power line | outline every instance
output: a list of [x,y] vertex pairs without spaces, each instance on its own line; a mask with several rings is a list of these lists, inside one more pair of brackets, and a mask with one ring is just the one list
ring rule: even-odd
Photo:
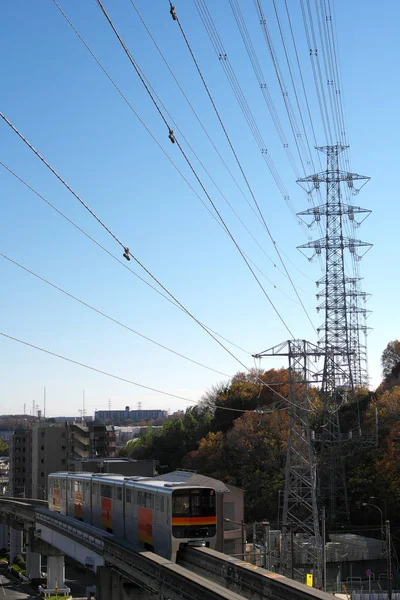
[[195,0],[195,4],[206,31],[215,51],[217,57],[223,69],[231,88],[255,141],[268,168],[283,198],[296,221],[299,225],[299,221],[296,216],[296,212],[287,191],[264,140],[242,88],[237,78],[221,39],[206,4],[203,0]]
[[[222,347],[241,364],[245,366],[240,360],[236,358],[234,354],[228,349],[191,313],[150,271],[119,239],[99,218],[92,210],[49,164],[18,130],[0,111],[0,115],[3,119],[40,159],[74,196],[88,211],[97,221],[115,240],[124,250],[123,256],[128,260],[132,257],[135,261],[184,311],[189,316],[204,330]],[[262,289],[264,289],[255,274],[254,275]],[[293,334],[289,331],[290,334],[293,338]],[[241,252],[240,248],[238,247],[239,251]],[[184,154],[183,150],[180,151]],[[250,266],[248,267],[252,270]]]
[[[54,357],[103,375],[132,385],[171,397],[183,400],[192,403],[196,403],[196,401],[188,398],[149,386],[140,383],[114,374],[81,362],[38,346],[0,331],[0,335],[5,338],[16,342]],[[249,413],[268,413],[286,411],[287,408],[274,410],[254,409],[238,409],[216,405],[215,408],[218,409],[232,412]],[[289,400],[274,390],[272,387],[265,384],[268,387],[276,394],[289,403]]]
[[[114,379],[151,391],[171,397],[186,401],[194,404],[196,401],[188,398],[149,386],[140,383],[114,374],[92,366],[43,348],[0,331],[0,335],[8,339],[19,343],[31,348],[52,356],[68,362]],[[224,407],[217,407],[221,409],[244,413],[245,412],[253,412],[255,411],[250,411]]]
[[[130,0],[130,2],[137,14],[152,41],[159,54],[187,103],[214,149],[226,169],[240,192],[255,215],[254,209],[225,161],[208,132],[182,87],[161,50],[134,2]],[[56,4],[55,0],[53,0]]]
[[129,50],[119,34],[116,28],[100,0],[96,1],[112,29],[145,88],[155,107],[167,128],[169,133],[169,137],[172,143],[176,143],[181,153],[212,206],[214,210],[223,224],[227,232],[262,291],[266,297],[274,311],[286,329],[293,338],[294,336],[287,324],[276,307],[258,278],[225,222],[212,199],[191,163],[181,145],[170,126],[165,116],[159,106],[152,92],[144,79],[142,74]]
[[[189,316],[220,346],[244,368],[248,371],[252,372],[239,358],[217,339],[210,329],[202,323],[179,301],[177,299],[144,265],[144,264],[127,249],[129,254],[156,283],[166,292],[178,307]],[[264,386],[269,388],[277,395],[281,398],[286,401],[286,398],[277,392],[267,384],[261,380],[259,380]],[[42,197],[45,202],[50,205],[50,203]],[[118,243],[123,247],[123,245],[118,239]],[[57,212],[61,213],[57,208]],[[12,171],[6,167],[10,172]],[[71,223],[73,222],[68,219]],[[18,179],[23,180],[18,177]],[[4,167],[3,163],[1,163]],[[29,188],[33,190],[33,188]]]
[[[255,216],[262,225],[262,220],[257,212],[249,201],[230,170],[201,120],[179,82],[165,57],[144,20],[136,6],[133,0],[129,0],[141,21],[159,54],[193,113],[222,162]],[[275,263],[253,235],[224,194],[199,158],[196,154],[186,138],[181,133],[188,145],[213,183],[245,229],[275,268],[286,277],[285,273],[279,269]],[[73,28],[75,29],[69,20],[60,8],[55,0],[53,1]],[[158,96],[159,101],[180,132],[179,129]],[[147,79],[144,77],[149,85],[151,87]],[[152,87],[152,92],[156,95]],[[276,118],[279,118],[276,113]]]
[[109,315],[70,293],[36,273],[30,269],[24,266],[13,259],[0,252],[0,256],[11,263],[60,292],[66,296],[74,300],[89,309],[128,331],[167,351],[192,363],[221,375],[231,378],[232,376],[211,367],[189,357],[166,346],[135,330],[119,320],[114,318]]
[[[203,84],[227,140],[244,179],[255,204],[262,220],[265,228],[273,244],[275,250],[286,273],[305,314],[313,329],[316,333],[315,327],[303,303],[283,260],[277,247],[276,243],[266,222],[257,200],[246,176],[237,154],[231,141],[221,117],[199,66],[193,51],[171,1],[169,0],[171,9],[170,10],[173,20],[177,21],[179,27],[186,44]],[[100,0],[96,0],[100,5]],[[285,323],[286,330],[288,328]],[[294,337],[292,333],[290,334]]]
[[[227,233],[222,224],[196,191],[150,131],[121,90],[116,84],[107,71],[93,52],[66,14],[55,0],[52,0],[64,18],[115,88],[131,110],[145,128],[174,167],[203,205],[220,227]],[[248,228],[226,196],[222,191],[188,141],[182,133],[182,136],[206,173],[230,208],[247,232],[268,259],[273,265],[283,276],[287,277],[286,273],[280,269]],[[177,84],[193,111],[194,110],[156,43],[134,4],[132,3],[156,47],[170,71]],[[249,257],[244,251],[243,253],[246,257],[274,288],[287,297],[292,301],[297,302],[286,294],[277,286],[268,277]],[[180,131],[178,127],[143,73],[138,66],[143,77],[151,90],[173,122],[176,128]],[[253,212],[262,224],[262,220],[245,196],[244,196],[250,207]],[[196,113],[193,114],[199,119]]]
[[[74,196],[79,202],[114,239],[124,250],[123,256],[128,260],[133,259],[168,295],[191,318],[231,356],[243,367],[250,372],[252,371],[209,331],[180,301],[179,301],[123,243],[119,239],[101,220],[94,212],[64,180],[6,117],[0,111],[0,116],[50,170],[59,180]],[[157,109],[167,127],[168,127],[170,140],[178,145],[181,152],[203,190],[228,232],[245,261],[265,295],[269,299],[268,295],[252,269],[243,255],[241,250],[223,220],[182,148],[174,136],[173,131],[169,128],[168,123],[153,97],[145,82],[142,78],[133,58],[112,23],[100,1],[96,0],[102,10],[125,50],[130,60]],[[287,399],[260,379],[258,378],[261,384],[270,389],[287,403]],[[293,335],[271,300],[270,303],[292,337]]]
[[[31,191],[51,208],[87,238],[91,241],[108,255],[155,292],[169,302],[169,303],[183,312],[185,312],[181,307],[170,298],[134,271],[127,263],[122,261],[102,245],[56,207],[29,184],[6,165],[0,161],[0,165],[22,183]],[[251,356],[252,353],[231,341],[226,338],[205,324],[202,323],[205,328],[209,330],[218,337],[222,339],[226,342],[245,353]]]

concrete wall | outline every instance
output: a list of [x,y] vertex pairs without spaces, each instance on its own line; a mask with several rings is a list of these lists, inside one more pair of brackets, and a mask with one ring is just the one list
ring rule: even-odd
[[224,552],[228,554],[237,554],[239,555],[243,553],[242,534],[242,528],[240,524],[244,519],[244,490],[227,484],[230,493],[224,494],[224,519],[226,518],[231,519],[231,522],[223,521],[224,527]]

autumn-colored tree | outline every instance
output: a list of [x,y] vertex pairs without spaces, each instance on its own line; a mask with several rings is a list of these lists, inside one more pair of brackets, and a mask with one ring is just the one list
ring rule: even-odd
[[222,432],[210,433],[200,441],[198,449],[190,453],[184,460],[184,466],[223,480],[228,483],[246,490],[246,513],[255,519],[274,518],[276,514],[277,498],[277,490],[282,489],[286,451],[287,425],[287,412],[273,412],[266,414],[260,414],[253,412],[246,412],[234,421],[233,426],[224,437]]
[[206,436],[200,440],[197,450],[191,452],[183,459],[183,467],[195,470],[205,475],[211,476],[218,479],[226,481],[228,475],[224,455],[224,446],[225,440],[222,432],[213,433],[209,431]]
[[[214,411],[213,430],[227,432],[233,425],[234,420],[239,416],[241,411],[272,408],[279,403],[280,407],[289,395],[289,375],[286,369],[272,369],[265,372],[254,370],[249,373],[238,373],[234,376],[229,384],[222,384],[213,388],[205,397],[203,401],[208,408]],[[301,380],[295,394],[302,394]]]
[[395,340],[388,343],[386,347],[381,356],[381,361],[382,371],[384,378],[388,377],[391,373],[393,368],[400,362],[400,340]]

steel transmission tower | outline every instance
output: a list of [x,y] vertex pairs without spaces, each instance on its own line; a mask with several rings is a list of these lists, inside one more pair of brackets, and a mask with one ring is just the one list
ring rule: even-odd
[[[369,181],[368,177],[345,171],[339,169],[339,154],[348,147],[336,145],[316,148],[327,155],[327,170],[299,180],[297,182],[311,184],[315,190],[319,190],[322,183],[326,185],[326,200],[324,204],[299,213],[300,218],[311,217],[310,226],[324,217],[326,222],[325,237],[299,246],[300,251],[313,250],[313,255],[325,253],[325,274],[316,284],[323,289],[317,293],[317,300],[321,300],[316,311],[324,311],[325,319],[318,331],[321,336],[319,343],[322,348],[327,351],[324,368],[322,391],[329,392],[343,386],[352,388],[361,382],[355,380],[355,374],[359,379],[359,370],[356,365],[363,355],[363,348],[360,353],[359,332],[361,327],[357,316],[360,310],[357,299],[358,287],[352,289],[352,285],[345,273],[345,250],[347,249],[356,261],[363,256],[356,251],[364,248],[363,255],[370,248],[371,244],[345,236],[343,232],[345,219],[355,221],[355,215],[362,215],[364,220],[371,211],[342,202],[341,184],[346,184],[353,190],[355,181]],[[328,355],[329,349],[342,357],[339,362],[341,369],[336,373],[333,369],[338,359],[332,362]],[[352,308],[356,303],[356,308]]]
[[355,386],[364,385],[367,379],[366,364],[366,347],[361,338],[366,332],[366,325],[361,323],[366,316],[367,311],[360,307],[360,300],[367,298],[360,290],[359,277],[348,277],[345,272],[346,249],[355,264],[372,245],[344,235],[344,228],[355,223],[355,215],[361,215],[361,222],[370,214],[369,210],[342,202],[341,185],[346,185],[353,191],[355,181],[368,182],[367,177],[339,169],[339,154],[348,147],[339,145],[317,148],[327,156],[326,171],[312,175],[297,182],[310,184],[318,191],[323,183],[326,187],[326,200],[324,204],[299,213],[300,218],[311,217],[311,225],[325,218],[325,237],[298,247],[302,251],[313,249],[313,255],[325,255],[325,274],[317,283],[317,287],[322,289],[316,295],[318,302],[317,311],[324,311],[325,320],[318,330],[320,335],[319,346],[323,353],[323,365],[321,390],[322,412],[322,422],[321,433],[314,437],[319,453],[319,490],[321,501],[327,505],[329,520],[338,520],[341,515],[349,517],[342,445],[343,437],[340,430],[339,413],[340,406],[354,390]]
[[[282,536],[281,569],[285,575],[296,578],[297,572],[294,562],[302,550],[300,546],[304,541],[304,533],[308,542],[308,557],[300,562],[312,563],[315,586],[322,585],[322,541],[320,533],[317,500],[316,477],[316,464],[309,423],[309,416],[312,403],[313,392],[310,386],[311,382],[315,383],[315,373],[310,370],[310,359],[316,360],[322,356],[322,351],[319,347],[304,340],[290,340],[254,356],[258,358],[270,356],[288,356],[289,366],[289,421],[285,478]],[[305,574],[301,573],[301,579]]]

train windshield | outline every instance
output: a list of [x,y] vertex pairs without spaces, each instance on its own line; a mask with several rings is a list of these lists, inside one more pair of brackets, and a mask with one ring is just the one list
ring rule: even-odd
[[172,519],[173,533],[174,537],[187,538],[208,538],[214,536],[216,532],[216,501],[215,490],[208,488],[192,488],[188,489],[174,490],[172,497]]

